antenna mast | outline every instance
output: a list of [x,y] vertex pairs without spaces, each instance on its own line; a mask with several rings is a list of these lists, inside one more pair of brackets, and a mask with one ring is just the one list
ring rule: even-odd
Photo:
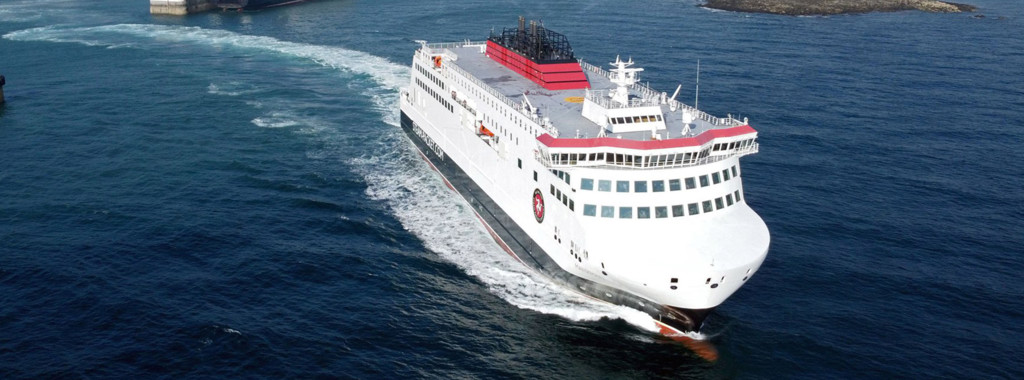
[[695,98],[694,107],[695,109],[699,109],[698,105],[699,95],[699,88],[700,66],[700,61],[698,58],[697,65],[697,74],[696,83]]

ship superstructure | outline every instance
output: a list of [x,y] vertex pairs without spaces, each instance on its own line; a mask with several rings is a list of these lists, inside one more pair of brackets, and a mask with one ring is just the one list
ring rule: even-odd
[[642,69],[618,57],[605,69],[577,60],[565,36],[520,18],[518,27],[491,34],[487,41],[431,44],[423,43],[413,56],[411,85],[400,92],[401,126],[426,159],[444,178],[446,183],[466,199],[499,245],[521,262],[569,288],[604,301],[636,308],[649,313],[664,333],[674,333],[697,330],[708,313],[732,294],[755,273],[767,254],[769,235],[763,220],[745,203],[739,157],[758,152],[757,133],[745,120],[715,117],[637,82]]

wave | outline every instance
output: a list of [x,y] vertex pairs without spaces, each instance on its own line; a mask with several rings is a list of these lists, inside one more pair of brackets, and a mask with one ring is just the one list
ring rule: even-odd
[[[649,315],[634,309],[592,300],[554,284],[512,258],[496,245],[464,200],[448,190],[439,178],[421,159],[398,128],[375,135],[376,141],[370,141],[367,153],[348,162],[368,183],[367,193],[370,198],[385,202],[405,228],[424,242],[425,247],[482,281],[491,292],[517,307],[560,316],[575,321],[594,321],[602,319],[621,319],[644,330],[657,331]],[[63,42],[108,47],[131,46],[137,48],[150,48],[183,43],[247,49],[303,58],[324,66],[368,76],[377,85],[362,89],[385,124],[398,125],[397,90],[409,81],[407,67],[367,53],[343,48],[282,41],[271,37],[244,35],[228,31],[179,26],[135,24],[119,24],[93,27],[42,27],[7,33],[2,37],[10,40]],[[278,111],[253,119],[252,124],[272,129],[308,123],[298,121],[288,113]],[[253,89],[237,84],[211,84],[208,93],[235,97]],[[142,45],[136,40],[125,41],[124,37],[148,39],[150,43]]]

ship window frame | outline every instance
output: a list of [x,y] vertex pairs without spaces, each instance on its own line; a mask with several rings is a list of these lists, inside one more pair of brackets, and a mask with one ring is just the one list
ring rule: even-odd
[[704,213],[708,213],[714,211],[713,205],[711,200],[704,200],[706,201],[702,201],[702,210]]
[[614,206],[603,206],[602,204],[601,209],[601,217],[604,218],[614,218],[615,209]]
[[655,218],[668,218],[668,210],[667,206],[657,206],[654,208],[655,214]]
[[738,203],[741,201],[740,192],[739,190],[735,190],[734,194],[735,196],[736,202]]
[[630,183],[627,181],[617,180],[616,183],[616,191],[614,192],[621,193],[627,193],[630,191],[629,188]]
[[651,188],[652,192],[665,192],[665,181],[663,180],[652,180],[651,183]]
[[713,201],[715,202],[716,210],[720,210],[724,208],[725,207],[723,197],[718,197]]
[[597,210],[597,205],[589,204],[584,204],[583,215],[586,216],[596,216]]
[[670,179],[669,182],[669,187],[670,191],[679,191],[682,189],[682,185],[680,179]]
[[700,187],[706,187],[710,186],[710,182],[708,176],[709,175],[703,175],[699,176]]
[[640,219],[649,219],[651,218],[651,214],[650,207],[637,207],[637,218]]
[[580,188],[583,190],[593,191],[594,187],[594,180],[589,178],[582,178]]
[[631,207],[620,206],[618,209],[618,218],[621,219],[632,219],[633,211],[632,213],[633,208]]
[[688,215],[699,215],[700,213],[700,205],[697,203],[689,203],[687,206],[688,211]]
[[731,167],[733,177],[738,177],[737,170],[737,169],[736,165],[733,165],[732,168]]
[[725,197],[726,202],[727,206],[732,206],[734,203],[732,194],[727,194]]
[[603,192],[611,192],[612,187],[611,185],[612,181],[610,180],[598,180],[598,191]]
[[672,205],[672,216],[675,217],[681,217],[685,216],[685,212],[684,205],[680,204],[678,205]]
[[695,189],[697,188],[697,184],[696,179],[695,177],[689,177],[684,179],[685,185],[687,190]]
[[634,192],[641,193],[646,193],[648,189],[648,185],[647,187],[648,182],[645,180],[637,180],[639,181],[634,181],[633,186]]
[[729,174],[729,169],[726,169],[722,171],[723,179],[725,181],[727,181],[731,179],[730,172]]
[[720,173],[716,171],[716,172],[711,173],[711,177],[713,184],[718,184],[722,182]]
[[568,208],[569,206],[570,211],[574,211],[574,201],[571,199],[569,199]]

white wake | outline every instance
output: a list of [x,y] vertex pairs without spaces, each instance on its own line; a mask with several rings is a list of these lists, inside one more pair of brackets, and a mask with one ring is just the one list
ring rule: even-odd
[[[574,321],[594,321],[604,318],[621,319],[646,330],[655,331],[655,327],[648,315],[635,309],[594,301],[553,284],[512,258],[497,245],[483,228],[466,202],[448,189],[434,172],[418,156],[398,128],[388,128],[364,148],[366,154],[349,162],[368,184],[367,196],[387,203],[404,227],[423,241],[426,247],[484,283],[493,294],[518,307],[561,316]],[[335,69],[369,76],[376,86],[364,89],[384,123],[397,127],[399,119],[397,109],[398,89],[409,82],[408,67],[371,54],[343,48],[282,41],[271,37],[243,35],[229,31],[191,27],[139,24],[118,24],[89,27],[42,27],[7,33],[2,38],[18,41],[42,41],[74,43],[111,48],[144,48],[153,44],[164,46],[182,43],[263,51],[306,60]],[[296,126],[286,111],[277,111],[251,121],[257,126],[270,128]],[[211,83],[208,93],[225,96],[241,95],[251,89],[237,83]],[[338,131],[323,128],[318,131]]]

